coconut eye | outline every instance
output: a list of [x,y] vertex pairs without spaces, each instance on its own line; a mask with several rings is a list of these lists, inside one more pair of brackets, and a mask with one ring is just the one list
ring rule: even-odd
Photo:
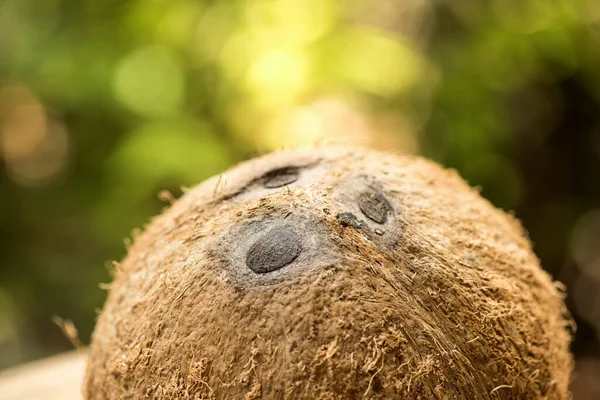
[[297,233],[289,227],[277,227],[272,229],[262,236],[252,245],[248,251],[246,259],[246,263],[249,268],[256,273],[265,273],[277,270],[290,264],[298,257],[302,250],[301,240]]
[[265,175],[264,180],[264,187],[270,189],[279,188],[286,185],[293,183],[298,180],[299,176],[299,169],[295,167],[287,167],[279,169],[270,172]]
[[358,200],[359,207],[360,209],[366,217],[379,224],[384,224],[388,220],[388,215],[392,210],[390,203],[380,194],[373,191],[369,191],[361,194]]

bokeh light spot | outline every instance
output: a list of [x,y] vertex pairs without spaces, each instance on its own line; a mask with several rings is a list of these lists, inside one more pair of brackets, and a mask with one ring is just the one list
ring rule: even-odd
[[301,8],[295,0],[260,0],[258,1],[247,1],[246,6],[246,12],[247,22],[251,30],[257,35],[268,41],[281,45],[290,45],[295,46],[307,44],[320,38],[330,29],[335,18],[334,6],[332,0],[303,0]]
[[263,138],[269,149],[276,149],[288,146],[303,146],[330,143],[341,140],[346,144],[358,141],[369,143],[370,134],[363,115],[357,110],[341,100],[333,98],[327,98],[318,100],[309,106],[293,108],[276,119],[272,121]]
[[132,193],[142,193],[146,194],[149,188],[166,180],[187,184],[193,184],[222,170],[228,165],[227,152],[216,137],[205,124],[194,120],[184,119],[180,120],[166,120],[144,124],[130,134],[126,138],[115,151],[109,161],[111,173],[117,178],[128,182],[128,190]]
[[573,229],[570,239],[570,247],[571,253],[579,268],[584,275],[600,280],[600,209],[596,209],[583,215],[576,223]]
[[283,49],[276,49],[268,52],[254,63],[249,70],[248,79],[249,86],[254,90],[258,98],[259,103],[269,106],[281,105],[289,102],[300,93],[306,84],[308,69],[307,61],[301,53]]
[[48,117],[43,106],[28,88],[20,86],[10,86],[0,90],[0,110],[2,115],[0,127],[0,150],[6,164],[9,176],[17,183],[27,186],[37,186],[50,183],[66,167],[68,148],[68,135],[63,125],[59,122]]
[[225,2],[214,2],[206,7],[201,14],[194,33],[194,55],[201,61],[218,59],[231,36],[239,22],[236,18],[236,10],[233,3]]
[[183,103],[184,89],[184,78],[182,70],[174,58],[164,49],[157,47],[144,47],[136,50],[126,56],[121,62],[115,72],[113,83],[114,94],[118,101],[131,110],[141,115],[151,117],[171,115],[177,112]]
[[496,15],[499,19],[507,28],[520,33],[533,33],[544,29],[551,25],[557,17],[557,12],[559,8],[556,6],[555,2],[546,0],[530,0],[526,1],[514,0],[495,0],[490,3]]
[[202,8],[202,3],[198,2],[186,2],[173,3],[164,15],[157,28],[157,35],[167,43],[171,43],[177,46],[184,46],[194,33],[195,26],[201,14]]
[[406,43],[402,39],[377,30],[364,28],[355,28],[347,33],[340,44],[341,48],[339,64],[341,75],[353,84],[366,91],[383,96],[391,96],[406,90],[418,81],[425,66],[416,52]]
[[573,298],[576,310],[581,317],[594,326],[597,335],[600,335],[600,280],[592,279],[584,274],[580,274],[577,278],[571,290],[571,294]]

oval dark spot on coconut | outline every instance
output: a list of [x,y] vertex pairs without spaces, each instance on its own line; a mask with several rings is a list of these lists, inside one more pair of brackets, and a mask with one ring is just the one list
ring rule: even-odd
[[247,254],[246,263],[249,268],[256,273],[265,273],[275,271],[292,263],[299,255],[302,249],[301,240],[299,236],[295,231],[288,227],[277,227],[270,230],[256,241],[250,248]]
[[270,189],[279,188],[283,186],[291,184],[298,180],[299,176],[299,172],[298,168],[292,167],[286,167],[267,173],[264,178],[264,187]]
[[392,210],[392,208],[388,201],[380,194],[371,191],[361,194],[358,200],[360,210],[371,220],[379,224],[383,224],[388,220],[388,215]]

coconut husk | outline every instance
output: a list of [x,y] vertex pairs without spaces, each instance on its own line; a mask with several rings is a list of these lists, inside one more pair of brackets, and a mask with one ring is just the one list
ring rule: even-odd
[[114,271],[114,282],[94,333],[83,391],[87,399],[146,398],[187,399],[380,399],[401,398],[438,399],[567,399],[573,362],[569,350],[571,322],[563,302],[564,292],[541,268],[525,232],[516,218],[493,207],[452,171],[418,157],[396,155],[352,147],[325,147],[280,152],[249,161],[188,191],[180,200],[149,224]]

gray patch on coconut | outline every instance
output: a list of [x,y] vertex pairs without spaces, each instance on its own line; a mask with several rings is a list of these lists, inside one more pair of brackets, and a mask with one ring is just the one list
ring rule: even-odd
[[363,221],[359,221],[357,217],[353,214],[348,212],[342,212],[344,213],[339,213],[336,217],[342,226],[346,227],[350,226],[355,228],[357,229],[361,229],[366,227],[365,223]]
[[281,190],[293,190],[300,187],[304,188],[320,181],[330,168],[330,164],[324,161],[320,161],[306,165],[292,165],[276,168],[265,173],[261,176],[254,179],[240,190],[232,199],[239,201],[255,200],[274,193]]
[[220,276],[222,280],[237,288],[248,288],[276,284],[308,274],[314,271],[327,268],[339,263],[341,256],[337,250],[339,246],[331,238],[331,232],[326,229],[321,219],[308,210],[298,209],[291,213],[286,209],[247,221],[241,221],[216,239],[216,243],[210,245],[213,254],[218,254],[222,269]]
[[[392,203],[383,186],[373,178],[366,176],[354,176],[344,181],[334,189],[332,195],[340,206],[340,211],[337,215],[338,221],[344,226],[350,226],[361,231],[373,242],[381,245],[389,250],[396,250],[403,236],[404,224],[401,211],[397,204]],[[364,220],[359,220],[357,215],[365,216]]]

